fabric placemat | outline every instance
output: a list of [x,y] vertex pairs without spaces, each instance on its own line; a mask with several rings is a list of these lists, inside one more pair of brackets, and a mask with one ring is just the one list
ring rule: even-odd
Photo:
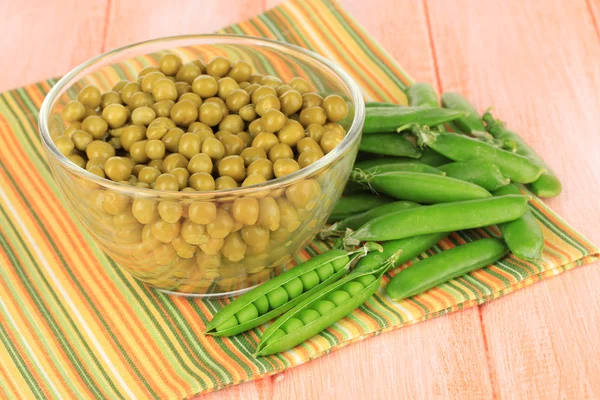
[[[24,398],[149,398],[178,399],[263,377],[303,363],[354,342],[377,334],[491,300],[598,258],[598,249],[567,224],[535,197],[532,202],[533,209],[542,226],[546,240],[546,249],[540,262],[528,263],[512,257],[400,303],[391,302],[382,291],[350,316],[315,338],[291,351],[275,356],[257,358],[252,355],[259,338],[259,329],[228,339],[202,336],[206,321],[228,301],[207,301],[161,294],[125,274],[99,250],[76,220],[57,190],[42,152],[37,126],[38,111],[45,96],[56,80],[52,79],[0,94],[0,336],[0,397],[9,399]],[[322,0],[287,2],[248,21],[226,28],[224,32],[266,37],[292,43],[320,53],[343,67],[360,85],[366,99],[405,102],[403,90],[412,80],[337,4]],[[454,234],[436,246],[429,254],[485,236],[500,235],[494,228]],[[327,248],[323,243],[316,241],[297,257],[301,261]]]

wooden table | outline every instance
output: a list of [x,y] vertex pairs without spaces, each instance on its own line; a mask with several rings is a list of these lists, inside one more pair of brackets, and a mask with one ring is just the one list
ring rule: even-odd
[[[598,217],[600,197],[600,0],[531,0],[527,1],[461,0],[379,0],[376,7],[363,0],[341,0],[344,7],[418,80],[433,82],[439,90],[459,90],[482,109],[490,105],[537,149],[561,177],[565,187],[563,195],[548,202],[561,216],[595,243],[600,243]],[[233,387],[205,398],[281,399],[454,398],[600,398],[600,269],[598,264],[579,268],[493,302],[363,341],[277,376]],[[0,91],[64,73],[76,65],[104,51],[136,41],[175,34],[211,32],[223,26],[250,17],[277,4],[278,0],[177,0],[167,10],[163,0],[63,0],[52,2],[40,0],[4,0],[0,5]]]

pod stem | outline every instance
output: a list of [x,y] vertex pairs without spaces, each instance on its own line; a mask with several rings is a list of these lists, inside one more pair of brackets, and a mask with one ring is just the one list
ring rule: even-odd
[[376,175],[377,171],[372,171],[374,172],[367,173],[360,169],[356,168],[352,170],[350,176],[350,180],[361,185],[370,190],[373,194],[378,194],[376,190],[372,187],[370,183],[373,178]]
[[338,237],[343,235],[345,231],[342,231],[338,230],[338,221],[327,228],[323,229],[319,234],[319,238],[322,240],[326,240],[332,237]]
[[354,231],[349,228],[348,228],[342,240],[343,240],[343,247],[346,249],[350,249],[355,247],[359,245],[360,244],[360,240],[350,237],[350,236]]
[[418,145],[421,148],[430,147],[431,143],[435,142],[437,134],[430,130],[428,126],[421,126],[414,124],[412,128],[412,134],[416,137]]

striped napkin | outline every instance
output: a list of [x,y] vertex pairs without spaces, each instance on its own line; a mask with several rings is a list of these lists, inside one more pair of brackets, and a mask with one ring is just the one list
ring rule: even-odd
[[[205,324],[227,301],[203,301],[161,294],[121,272],[116,265],[99,250],[75,219],[54,183],[42,152],[36,124],[39,108],[55,79],[0,94],[0,309],[0,398],[184,398],[273,374],[303,363],[353,342],[387,331],[491,300],[515,290],[597,259],[598,250],[536,198],[532,201],[533,211],[544,230],[546,249],[540,262],[529,263],[510,257],[492,266],[452,281],[424,294],[400,303],[391,302],[381,291],[364,306],[324,333],[291,351],[276,356],[256,358],[252,354],[260,335],[259,329],[228,339],[202,336]],[[320,53],[343,67],[361,86],[366,99],[404,101],[403,90],[412,80],[337,4],[324,0],[287,2],[248,21],[226,28],[223,32],[266,37],[296,44]],[[453,235],[424,256],[482,237],[500,235],[496,229],[481,229]],[[326,249],[324,243],[314,242],[297,258],[299,262]]]

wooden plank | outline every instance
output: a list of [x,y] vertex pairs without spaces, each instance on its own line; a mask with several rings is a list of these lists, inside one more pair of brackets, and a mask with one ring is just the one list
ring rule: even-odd
[[[548,202],[557,212],[595,243],[600,243],[600,229],[589,221],[597,212],[597,199],[600,194],[600,170],[597,155],[600,139],[596,133],[600,118],[597,112],[600,105],[600,98],[596,89],[600,84],[600,72],[596,64],[600,51],[600,45],[589,9],[584,1],[481,2],[474,0],[456,4],[445,1],[428,3],[442,86],[447,90],[457,90],[468,96],[481,109],[493,104],[497,115],[508,121],[511,127],[522,134],[558,173],[564,183],[564,194]],[[494,388],[501,398],[592,398],[600,395],[600,366],[594,363],[599,353],[600,338],[594,328],[600,319],[600,278],[597,264],[567,273],[481,307],[482,317],[491,363]]]
[[0,31],[2,35],[0,46],[3,55],[0,59],[0,92],[55,76],[60,76],[79,64],[101,52],[103,32],[107,0],[90,0],[83,2],[75,0],[61,0],[59,6],[54,2],[39,0],[28,0],[24,1],[0,1]]
[[352,345],[311,362],[285,372],[284,379],[274,380],[274,399],[382,399],[448,398],[491,398],[492,394],[477,310],[474,308],[381,335]]
[[209,1],[181,0],[169,2],[168,7],[164,1],[156,0],[111,0],[110,15],[108,22],[106,41],[106,50],[149,39],[182,34],[191,34],[210,33],[228,25],[247,19],[265,10],[262,0],[231,0]]

